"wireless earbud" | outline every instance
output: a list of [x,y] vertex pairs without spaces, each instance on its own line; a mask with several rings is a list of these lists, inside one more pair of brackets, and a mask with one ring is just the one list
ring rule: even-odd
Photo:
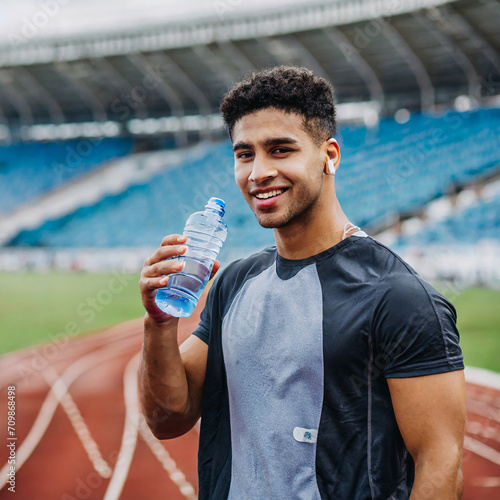
[[[333,160],[329,159],[327,162],[326,169],[325,173],[328,175],[335,175],[336,170]],[[328,141],[332,141],[336,143],[337,145],[337,142],[335,138],[332,138]]]
[[329,175],[335,175],[336,170],[334,164],[333,159],[332,161],[331,159],[327,161],[327,172],[325,172]]

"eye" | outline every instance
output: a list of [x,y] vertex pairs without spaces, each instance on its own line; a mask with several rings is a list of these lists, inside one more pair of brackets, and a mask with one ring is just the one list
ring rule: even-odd
[[283,154],[288,153],[293,151],[293,149],[286,147],[280,147],[273,149],[272,153]]
[[248,151],[245,151],[238,153],[236,156],[237,159],[247,159],[252,157],[253,155],[253,153]]

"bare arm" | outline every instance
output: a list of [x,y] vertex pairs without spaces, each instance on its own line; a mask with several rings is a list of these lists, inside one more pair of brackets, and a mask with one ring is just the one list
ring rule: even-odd
[[461,461],[466,417],[465,400],[465,384],[463,370],[412,378],[387,379],[397,421],[404,441],[415,462],[415,480],[410,499],[415,500],[431,499],[436,500],[458,500],[462,498],[463,480]]
[[[196,336],[189,337],[179,349],[177,338],[179,319],[164,313],[156,306],[154,299],[157,289],[166,286],[168,274],[180,271],[175,260],[164,260],[184,253],[186,249],[181,246],[186,240],[179,235],[170,235],[165,237],[160,248],[145,261],[140,281],[142,301],[146,310],[143,347],[140,370],[140,379],[141,401],[147,422],[156,437],[164,439],[180,436],[192,428],[200,416],[202,393],[205,375],[208,346]],[[212,277],[217,271],[220,264],[216,261],[212,273]]]

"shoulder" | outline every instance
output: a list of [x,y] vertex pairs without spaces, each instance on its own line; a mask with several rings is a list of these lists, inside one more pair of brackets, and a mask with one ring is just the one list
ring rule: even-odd
[[372,296],[372,307],[370,316],[371,326],[370,330],[374,345],[375,354],[387,378],[411,377],[444,372],[463,368],[463,358],[459,344],[459,335],[456,325],[456,312],[451,302],[424,280],[400,257],[393,251],[372,239],[371,249],[379,260],[379,273]]
[[225,281],[246,278],[250,275],[258,274],[271,265],[276,259],[277,252],[275,246],[274,246],[264,248],[264,249],[245,258],[234,261],[227,265],[223,270],[221,274],[221,279],[224,279]]
[[396,253],[381,243],[371,238],[372,242],[372,249],[379,264],[379,274],[375,296],[377,307],[387,306],[406,315],[413,311],[421,313],[422,310],[427,310],[438,317],[443,308],[454,317],[456,313],[452,304],[431,285],[427,282],[405,261]]
[[224,317],[234,298],[245,282],[252,277],[257,275],[269,267],[276,259],[276,247],[269,247],[246,258],[234,261],[219,271],[212,285],[209,290],[204,308],[200,316],[200,323],[194,334],[201,338],[204,342],[209,343],[212,336],[213,330],[219,328]]
[[408,293],[413,293],[417,284],[421,279],[416,271],[397,254],[389,248],[370,236],[360,237],[352,236],[341,243],[345,243],[333,258],[325,265],[334,266],[335,276],[339,276],[345,281],[376,287],[371,291],[373,300],[374,294],[382,290],[390,291],[395,289]]
[[264,249],[248,257],[234,261],[223,268],[217,277],[210,291],[216,295],[219,302],[223,303],[226,307],[241,288],[245,282],[261,273],[268,268],[275,262],[277,253],[276,247],[272,246]]
[[365,265],[372,266],[377,275],[382,279],[394,272],[407,273],[413,275],[417,275],[416,271],[395,252],[391,249],[371,236],[355,238],[356,244],[349,247],[348,251],[354,254],[361,265]]
[[277,253],[275,246],[264,248],[264,249],[245,258],[234,261],[224,267],[224,268],[220,274],[218,286],[221,287],[226,288],[235,284],[239,285],[254,276],[259,274],[264,270],[268,268],[271,264],[275,262]]

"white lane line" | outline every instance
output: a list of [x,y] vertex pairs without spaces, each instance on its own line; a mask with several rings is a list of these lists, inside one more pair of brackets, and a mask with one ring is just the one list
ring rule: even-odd
[[[73,337],[67,336],[60,339],[53,340],[41,345],[28,347],[24,349],[0,355],[0,366],[3,365],[0,374],[0,388],[17,383],[23,379],[40,374],[43,369],[38,366],[41,362],[44,366],[52,365],[72,357],[77,357],[81,352],[88,354],[90,349],[96,351],[106,346],[117,337],[121,340],[129,339],[135,340],[140,347],[142,337],[141,330],[134,319],[107,329],[97,334],[79,337]],[[60,351],[55,358],[53,353],[54,349]]]
[[170,454],[158,440],[154,437],[147,424],[143,415],[141,413],[139,428],[141,436],[159,461],[162,466],[167,472],[171,480],[176,484],[183,496],[190,500],[197,500],[197,495],[194,487],[187,479],[184,473],[179,468]]
[[476,396],[472,396],[470,392],[467,395],[467,402],[469,403],[471,402],[479,404],[484,405],[491,408],[497,412],[500,416],[500,401],[496,401],[496,397],[494,401],[486,397]]
[[[26,437],[17,450],[16,459],[16,468],[17,472],[30,456],[33,451],[39,443],[46,431],[58,406],[58,401],[57,397],[51,389],[47,395],[43,403],[35,421]],[[95,351],[81,358],[67,369],[60,377],[64,380],[67,387],[70,387],[74,380],[93,367],[135,347],[135,343],[131,345],[126,339],[124,342],[116,341],[116,344],[104,348],[96,352]],[[4,487],[7,481],[8,463],[6,463],[0,471],[0,490]]]
[[469,481],[473,485],[487,488],[491,488],[500,487],[500,477],[482,477],[478,478],[474,478]]
[[466,403],[467,411],[473,414],[485,417],[498,423],[500,423],[500,410],[483,403],[468,399]]
[[56,370],[50,371],[48,370],[43,373],[45,379],[51,388],[69,419],[87,454],[89,459],[97,473],[104,478],[110,478],[113,471],[103,457],[96,442],[93,438],[75,402],[69,393],[68,388],[63,379],[57,376]]
[[464,441],[464,448],[481,457],[495,464],[500,466],[500,452],[499,452],[485,444],[469,436],[465,436]]
[[466,433],[485,439],[494,441],[500,444],[500,427],[493,427],[489,425],[485,425],[477,421],[473,421],[469,420],[466,425]]
[[481,387],[490,391],[489,393],[482,392],[475,387],[469,385],[466,390],[467,398],[470,400],[475,401],[479,403],[487,405],[500,410],[500,391],[496,394],[492,393],[492,389],[488,388]]
[[125,408],[126,412],[125,417],[125,422],[121,445],[117,461],[114,468],[112,476],[103,500],[118,500],[120,496],[127,478],[134,453],[136,448],[139,420],[139,406],[137,382],[138,372],[138,366],[141,352],[139,352],[130,360],[126,367],[124,375],[124,390]]

